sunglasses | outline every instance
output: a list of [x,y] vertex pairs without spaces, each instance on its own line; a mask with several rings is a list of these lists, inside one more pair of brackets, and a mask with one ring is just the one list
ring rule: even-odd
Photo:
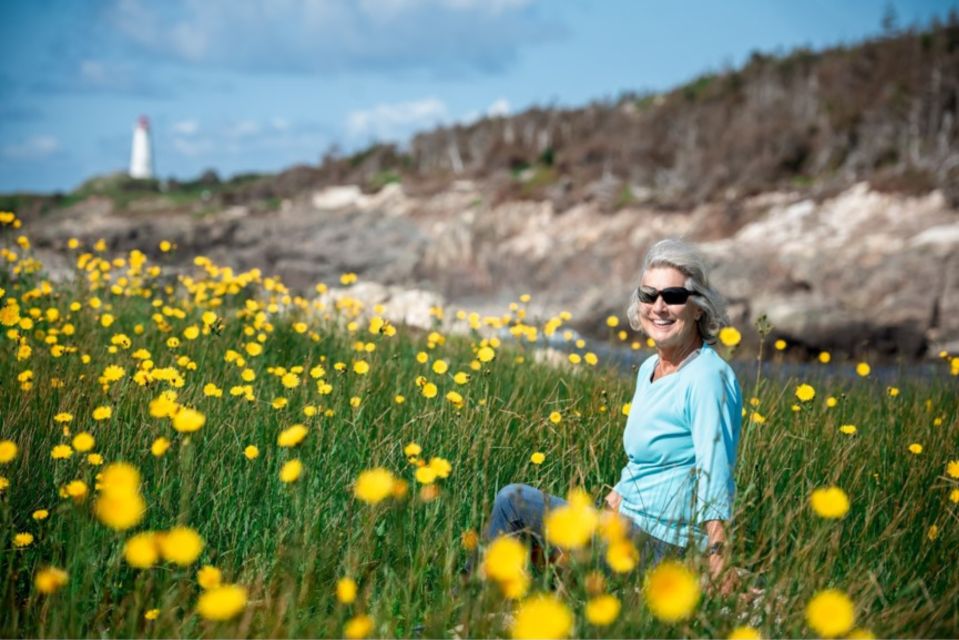
[[641,287],[637,288],[637,294],[639,301],[645,304],[654,304],[661,294],[664,302],[668,305],[680,305],[685,304],[690,296],[698,294],[683,287],[668,287],[661,290],[650,287]]

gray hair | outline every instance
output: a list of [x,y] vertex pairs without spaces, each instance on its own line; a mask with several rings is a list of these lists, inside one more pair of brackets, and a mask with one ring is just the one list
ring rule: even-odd
[[[676,239],[665,239],[658,242],[649,249],[643,261],[640,281],[648,269],[660,267],[671,267],[686,275],[685,288],[697,294],[688,299],[704,312],[697,323],[699,333],[705,343],[715,344],[719,330],[729,322],[726,310],[726,301],[718,292],[710,286],[705,258],[701,252],[689,243]],[[641,330],[640,313],[640,303],[637,289],[633,291],[627,311],[627,317],[632,328],[637,331]]]

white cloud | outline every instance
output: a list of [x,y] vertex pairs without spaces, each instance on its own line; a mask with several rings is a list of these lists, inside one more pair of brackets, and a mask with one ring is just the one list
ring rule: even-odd
[[509,101],[504,98],[499,98],[488,107],[486,113],[490,117],[500,117],[509,115],[511,108]]
[[185,156],[194,157],[209,154],[217,150],[218,145],[211,138],[193,138],[175,137],[173,140],[173,146],[176,151]]
[[243,120],[234,123],[228,128],[225,133],[227,137],[234,138],[245,138],[254,136],[260,133],[261,129],[260,124],[253,120]]
[[289,121],[284,118],[280,117],[275,117],[271,119],[270,123],[274,130],[279,131],[285,131],[289,129],[291,125]]
[[171,128],[174,133],[184,136],[191,136],[197,134],[199,130],[199,124],[197,120],[193,119],[179,121],[174,123]]
[[46,158],[54,154],[60,150],[60,142],[54,135],[36,135],[20,142],[7,145],[2,149],[2,155],[8,158],[18,160],[34,160]]
[[448,119],[448,110],[445,103],[435,98],[426,98],[422,100],[388,104],[380,104],[370,109],[351,112],[347,118],[347,132],[354,137],[371,137],[382,140],[386,139],[397,140],[410,134],[416,130],[440,124]]
[[529,11],[530,6],[543,0],[299,0],[168,0],[159,4],[144,0],[112,0],[104,13],[122,40],[154,55],[180,63],[225,67],[247,71],[316,72],[338,72],[348,70],[389,71],[413,69],[438,71],[467,70],[496,71],[515,61],[520,48],[564,36],[563,27],[544,17],[545,12]]

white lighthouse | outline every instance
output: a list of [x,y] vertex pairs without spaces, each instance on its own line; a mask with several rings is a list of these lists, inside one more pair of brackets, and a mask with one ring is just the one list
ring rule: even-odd
[[130,178],[143,179],[153,179],[153,160],[149,128],[149,119],[145,116],[140,116],[133,134],[131,157],[129,172]]

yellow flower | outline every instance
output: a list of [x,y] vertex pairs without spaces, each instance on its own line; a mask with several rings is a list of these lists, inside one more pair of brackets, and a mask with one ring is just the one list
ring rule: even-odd
[[850,504],[847,494],[840,488],[833,486],[823,488],[819,488],[813,491],[810,497],[810,504],[815,513],[821,517],[829,519],[839,519],[844,517],[849,510]]
[[181,407],[173,417],[173,428],[177,431],[183,433],[189,433],[197,431],[205,424],[206,418],[204,414],[194,409],[185,407]]
[[854,435],[857,431],[857,427],[854,425],[847,424],[839,426],[839,431],[847,435]]
[[78,434],[73,438],[72,443],[74,449],[79,452],[86,452],[92,449],[95,444],[95,440],[92,435],[86,432],[83,432]]
[[568,359],[571,364],[575,365],[580,363],[582,359],[580,355],[575,353],[571,353],[568,355]]
[[21,548],[26,547],[33,543],[34,537],[31,533],[27,532],[22,532],[14,535],[13,540],[13,546],[17,548]]
[[927,533],[927,538],[931,541],[935,541],[939,536],[939,529],[937,525],[933,524],[928,528]]
[[345,622],[343,633],[344,637],[354,640],[360,639],[369,636],[373,629],[373,621],[371,617],[367,615],[358,615]]
[[586,617],[590,624],[597,626],[607,626],[613,622],[619,615],[621,608],[621,603],[615,596],[608,594],[593,597],[587,602],[585,611]]
[[67,495],[77,501],[83,500],[88,492],[88,488],[85,482],[81,480],[73,480],[65,486],[64,490]]
[[740,343],[742,337],[740,331],[733,327],[723,327],[719,332],[718,338],[724,346],[730,347],[734,347]]
[[263,347],[258,343],[254,342],[250,342],[245,345],[245,352],[252,357],[258,356],[262,353]]
[[355,601],[357,593],[357,584],[353,578],[349,577],[345,577],[338,580],[336,586],[336,595],[339,602],[345,604],[350,604]]
[[631,409],[631,403],[624,403],[622,406],[621,411],[622,415],[628,417],[630,413]]
[[56,459],[66,459],[70,458],[73,454],[72,448],[68,445],[64,444],[60,444],[53,447],[51,451],[51,458]]
[[530,462],[535,465],[541,465],[545,460],[545,455],[541,452],[534,452],[530,458]]
[[196,531],[191,528],[183,526],[177,526],[160,535],[159,540],[160,552],[165,560],[181,566],[188,566],[194,563],[204,548],[204,541]]
[[199,598],[197,604],[197,611],[204,619],[214,621],[223,621],[231,619],[243,611],[247,603],[247,591],[244,587],[234,584],[227,584],[206,590]]
[[393,490],[395,479],[392,473],[388,470],[379,466],[378,468],[366,470],[360,473],[356,481],[354,488],[354,495],[360,500],[368,504],[376,504],[390,496]]
[[459,385],[463,385],[469,382],[470,378],[469,374],[461,371],[454,374],[453,379],[455,383]]
[[109,406],[99,406],[94,409],[93,414],[93,419],[97,421],[102,421],[111,418],[112,414],[112,408]]
[[552,411],[549,416],[549,421],[555,424],[559,424],[562,420],[562,414],[557,411]]
[[422,395],[427,398],[433,398],[438,394],[438,390],[435,384],[431,383],[425,383],[422,388]]
[[547,540],[552,544],[564,549],[577,549],[589,542],[599,522],[599,514],[593,506],[592,501],[588,494],[581,489],[572,489],[567,498],[567,504],[551,510],[544,519],[544,523]]
[[846,636],[848,640],[875,640],[875,635],[869,629],[865,628],[856,628],[851,631]]
[[295,424],[280,433],[277,440],[278,446],[288,448],[293,447],[301,443],[308,433],[307,427],[302,424]]
[[0,443],[0,464],[8,463],[15,459],[18,451],[17,445],[12,440],[2,440]]
[[58,423],[68,423],[72,421],[73,415],[69,413],[65,412],[60,412],[54,416],[54,421]]
[[448,370],[448,363],[444,360],[440,359],[435,361],[432,366],[432,370],[439,375],[445,374]]
[[203,390],[204,395],[208,397],[222,397],[223,391],[215,384],[211,382],[204,385]]
[[833,396],[829,396],[826,400],[826,404],[827,408],[833,408],[838,404],[838,400],[834,397]]
[[155,608],[147,610],[144,614],[144,619],[150,621],[156,620],[159,616],[161,609]]
[[516,538],[504,535],[498,537],[488,546],[482,567],[484,576],[501,583],[511,582],[525,576],[529,553],[528,549]]
[[598,362],[598,358],[595,353],[591,352],[587,352],[583,357],[586,363],[591,366],[595,366]]
[[464,399],[462,395],[455,391],[449,391],[446,395],[446,399],[457,408],[461,408],[464,403]]
[[949,497],[949,499],[951,502],[959,504],[959,489],[954,489],[950,492]]
[[303,463],[298,459],[293,459],[286,462],[281,468],[279,475],[281,481],[288,484],[294,482],[300,478],[303,470]]
[[204,565],[197,573],[197,581],[202,589],[207,590],[220,586],[222,582],[222,574],[219,569],[211,565]]
[[955,479],[959,479],[959,459],[955,460],[950,460],[947,464],[946,468],[946,472],[948,476]]
[[415,478],[418,483],[426,485],[432,484],[436,478],[436,472],[428,466],[418,467],[415,473]]
[[138,492],[132,491],[127,493],[118,492],[114,493],[105,492],[99,496],[95,504],[95,513],[100,521],[114,530],[121,531],[128,529],[138,524],[146,514],[146,504]]
[[123,552],[125,561],[134,568],[145,569],[152,567],[157,561],[159,557],[158,539],[155,533],[151,531],[137,533],[125,542]]
[[852,602],[846,594],[839,590],[833,589],[827,589],[817,593],[808,603],[805,611],[807,624],[821,637],[830,638],[841,636],[849,632],[855,624],[855,610]]
[[149,412],[152,417],[161,418],[169,417],[174,415],[179,407],[176,401],[176,393],[172,391],[167,391],[162,393],[156,398],[151,401],[149,405]]
[[774,348],[778,351],[782,351],[786,349],[787,345],[786,341],[782,339],[777,339],[774,343]]
[[31,515],[34,520],[39,521],[45,520],[49,515],[49,511],[45,509],[39,509],[34,511]]
[[897,397],[900,393],[900,392],[899,388],[892,386],[888,387],[887,388],[887,394],[891,397]]
[[801,402],[807,402],[811,400],[815,397],[815,389],[811,385],[803,383],[796,388],[795,395]]
[[171,444],[169,440],[163,437],[157,437],[151,445],[151,454],[156,457],[162,457],[169,448]]
[[684,565],[677,561],[666,560],[645,574],[643,589],[643,594],[648,607],[655,617],[665,622],[676,622],[689,618],[693,613],[700,599],[700,588],[697,576]]
[[400,394],[397,394],[394,398],[394,402],[397,404],[403,404],[406,400],[404,396]]
[[740,626],[733,629],[730,633],[728,637],[729,640],[760,640],[762,636],[759,630],[750,626]]
[[461,546],[467,551],[474,551],[478,545],[479,537],[476,531],[472,529],[469,529],[462,532],[461,537]]
[[918,443],[913,443],[909,445],[908,449],[912,454],[917,455],[921,454],[923,451],[923,446]]
[[488,346],[483,346],[476,352],[476,356],[478,360],[482,363],[486,363],[492,361],[495,357],[496,353],[495,353],[494,349]]
[[639,554],[634,544],[629,539],[620,539],[612,542],[608,545],[606,555],[606,563],[612,570],[618,573],[627,573],[633,570],[637,566],[639,559]]
[[408,457],[414,457],[419,455],[423,452],[421,446],[414,442],[411,442],[404,447],[404,454]]
[[46,595],[53,594],[68,583],[69,576],[65,571],[56,567],[48,566],[39,570],[35,576],[34,581],[36,587],[39,592]]
[[861,377],[866,377],[871,373],[871,368],[869,364],[865,362],[861,362],[856,365],[856,373]]
[[831,360],[831,354],[827,351],[822,351],[818,356],[818,361],[823,364],[828,364]]
[[574,622],[573,615],[567,606],[558,598],[551,594],[537,594],[523,601],[516,610],[511,630],[512,637],[518,639],[535,639],[564,638],[570,635]]
[[258,448],[254,445],[248,445],[244,450],[244,455],[248,460],[252,460],[258,457],[260,453]]
[[452,469],[451,465],[446,459],[439,457],[434,457],[430,459],[428,466],[435,472],[437,477],[444,479],[448,477]]

